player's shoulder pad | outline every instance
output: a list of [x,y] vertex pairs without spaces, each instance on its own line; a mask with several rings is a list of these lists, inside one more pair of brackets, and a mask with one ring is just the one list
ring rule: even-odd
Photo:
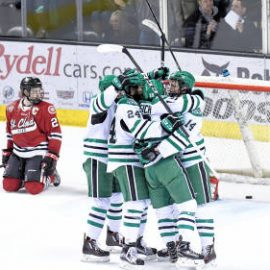
[[137,102],[133,99],[126,97],[124,97],[122,98],[118,101],[119,106],[120,105],[128,105],[139,106]]
[[41,109],[42,110],[46,111],[50,114],[56,114],[56,110],[55,106],[51,103],[44,101],[42,101],[36,105],[32,106],[34,107],[35,106]]
[[[156,103],[160,102],[160,98],[157,96],[152,100],[152,105],[156,104]],[[168,96],[166,95],[161,95],[162,99],[166,100]]]
[[199,89],[194,89],[191,94],[193,95],[197,95],[200,96],[204,101],[205,96],[203,90]]
[[11,112],[15,109],[13,108],[16,108],[20,102],[20,98],[19,100],[16,100],[8,104],[7,103],[6,111],[10,113]]

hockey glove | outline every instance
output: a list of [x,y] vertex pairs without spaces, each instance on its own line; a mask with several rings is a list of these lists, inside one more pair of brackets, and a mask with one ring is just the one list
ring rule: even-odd
[[164,130],[168,133],[170,134],[172,133],[181,126],[182,126],[182,120],[177,117],[178,116],[172,115],[168,115],[161,121],[161,125]]
[[44,170],[44,174],[45,176],[49,176],[53,175],[54,171],[55,171],[58,158],[58,155],[54,153],[50,152],[48,152],[45,156],[41,162],[42,169]]
[[135,153],[137,153],[142,164],[147,164],[156,159],[156,158],[159,154],[155,149],[156,145],[149,142],[142,142],[138,140],[136,140],[134,144],[134,149]]
[[7,167],[6,166],[11,155],[13,151],[14,150],[10,148],[8,149],[3,149],[2,152],[2,163],[3,167]]
[[195,95],[200,96],[204,101],[204,95],[203,91],[199,89],[195,89],[195,90],[191,92],[191,95]]
[[114,78],[111,83],[113,83],[111,84],[115,87],[116,91],[121,91],[122,89],[122,84],[119,78],[121,76],[123,75],[121,75],[119,76]]
[[160,67],[160,68],[152,70],[153,71],[148,72],[148,74],[147,74],[150,80],[151,79],[160,79],[164,80],[168,78],[169,74],[169,68],[167,67]]

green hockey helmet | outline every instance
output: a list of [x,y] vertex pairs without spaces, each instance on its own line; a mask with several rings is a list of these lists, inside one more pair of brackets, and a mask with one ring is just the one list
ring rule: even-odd
[[183,91],[181,90],[185,89],[186,92],[184,93],[190,93],[195,84],[195,79],[193,75],[189,72],[185,71],[178,71],[171,73],[169,77],[169,80],[176,81],[178,81],[179,89],[182,95]]
[[143,87],[145,85],[146,81],[143,74],[139,72],[134,69],[124,72],[121,81],[123,86],[126,93],[129,94],[130,88],[131,87],[135,88],[139,86]]
[[111,85],[112,85],[112,82],[115,77],[116,79],[116,76],[114,75],[106,75],[101,79],[100,79],[99,83],[99,87],[100,91],[104,91],[106,89]]
[[[156,96],[153,91],[149,84],[147,83],[146,83],[143,89],[143,99],[145,100],[152,101],[155,96]],[[163,95],[164,93],[164,87],[161,81],[152,79],[151,81],[153,85],[160,95]]]

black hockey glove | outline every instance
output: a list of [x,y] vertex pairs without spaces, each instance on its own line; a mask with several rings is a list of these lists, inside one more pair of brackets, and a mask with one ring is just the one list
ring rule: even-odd
[[41,162],[42,169],[44,170],[44,174],[45,176],[49,176],[53,175],[54,171],[55,171],[58,158],[58,155],[54,153],[50,152],[48,152],[45,156]]
[[184,121],[177,116],[173,115],[168,115],[161,121],[161,125],[164,130],[170,134],[171,133],[172,133],[181,126],[182,126],[183,122]]
[[155,69],[147,73],[147,74],[150,80],[151,79],[160,79],[164,80],[168,78],[169,74],[169,68],[167,67],[160,67],[157,69]]
[[159,154],[155,149],[155,148],[157,145],[158,144],[153,144],[149,142],[141,142],[138,140],[136,140],[133,147],[135,152],[136,153],[137,153],[142,164],[147,164],[152,161],[154,161]]
[[191,94],[192,95],[197,95],[200,96],[204,101],[204,95],[203,91],[199,89],[196,89],[192,91]]
[[11,149],[3,149],[2,152],[2,163],[3,167],[7,167],[6,166],[11,155],[13,151],[13,149],[9,148]]

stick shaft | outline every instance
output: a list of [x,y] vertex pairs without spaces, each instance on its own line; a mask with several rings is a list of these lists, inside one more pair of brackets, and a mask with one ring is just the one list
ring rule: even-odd
[[146,0],[148,6],[153,16],[160,31],[164,37],[164,41],[165,41],[172,56],[176,64],[178,69],[181,71],[181,68],[174,54],[166,37],[163,31],[155,14],[148,0]]

